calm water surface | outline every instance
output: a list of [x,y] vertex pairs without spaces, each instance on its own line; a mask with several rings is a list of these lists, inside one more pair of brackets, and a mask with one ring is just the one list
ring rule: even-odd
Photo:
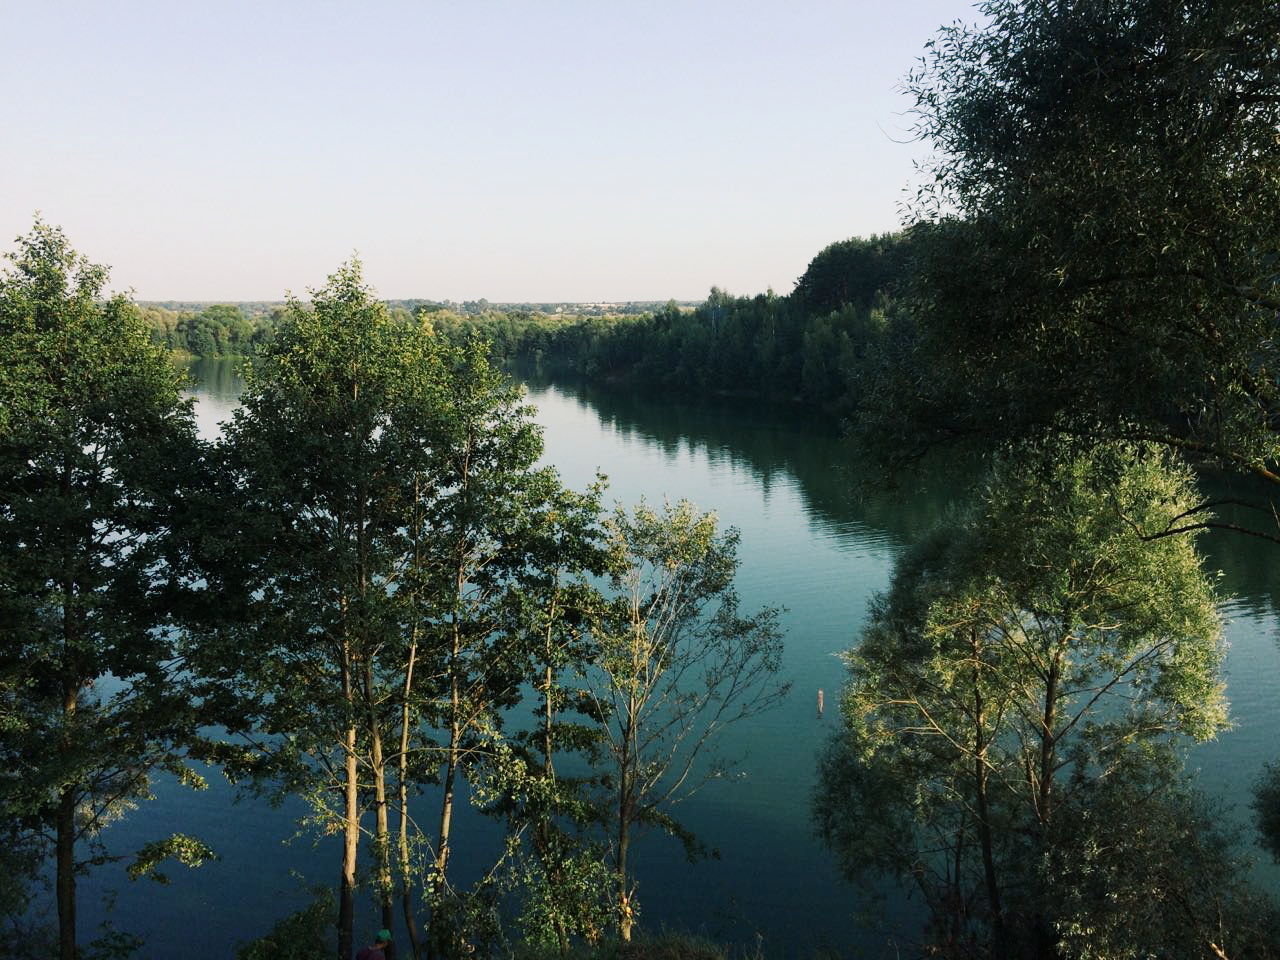
[[[742,531],[739,591],[746,609],[766,604],[785,606],[786,650],[782,672],[793,692],[783,707],[731,729],[724,752],[744,757],[738,778],[712,782],[676,813],[719,857],[688,865],[677,842],[656,834],[642,836],[635,847],[642,927],[691,929],[752,946],[761,938],[767,955],[810,957],[818,947],[835,948],[846,956],[893,957],[891,930],[912,915],[913,907],[894,891],[858,890],[841,883],[830,859],[813,835],[808,812],[817,752],[838,721],[837,699],[844,672],[838,653],[851,645],[872,594],[886,586],[897,551],[944,516],[951,498],[946,471],[937,471],[897,498],[859,498],[852,494],[857,456],[819,425],[742,405],[689,403],[533,383],[528,392],[545,430],[546,461],[558,467],[565,482],[582,489],[599,469],[608,475],[613,500],[689,498]],[[144,937],[152,951],[194,960],[230,957],[237,942],[265,932],[276,919],[305,902],[307,884],[331,885],[339,873],[336,843],[297,832],[300,804],[277,808],[241,799],[214,774],[209,790],[198,794],[161,782],[155,800],[109,831],[109,846],[121,851],[174,830],[198,834],[220,852],[221,860],[193,872],[175,866],[169,887],[126,881],[122,869],[102,868],[83,884],[85,933],[105,915],[99,899],[115,896],[114,923]],[[1280,679],[1280,648],[1277,644],[1278,549],[1237,537],[1207,542],[1211,566],[1222,569],[1231,647],[1227,666],[1235,729],[1192,753],[1191,764],[1205,790],[1231,804],[1224,815],[1247,823],[1248,790],[1266,762],[1280,754],[1280,715],[1273,692]],[[202,432],[212,437],[236,405],[241,383],[229,363],[197,364],[197,412]],[[482,864],[496,843],[492,825],[474,816],[462,820],[458,862]],[[1280,893],[1280,871],[1260,863],[1258,881]],[[826,693],[826,718],[815,709],[819,689]]]

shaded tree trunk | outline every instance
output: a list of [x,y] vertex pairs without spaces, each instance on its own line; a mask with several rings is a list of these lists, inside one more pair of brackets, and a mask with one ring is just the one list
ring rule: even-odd
[[975,630],[971,635],[974,659],[973,681],[974,685],[974,718],[975,736],[974,769],[976,804],[978,816],[978,830],[989,910],[991,915],[993,939],[993,955],[998,960],[1006,956],[1007,948],[1007,937],[995,864],[993,834],[990,818],[988,791],[989,774],[986,761],[988,745],[985,732],[985,703],[982,694],[978,664],[981,651],[977,634]]
[[[543,757],[543,775],[550,784],[555,778],[553,759],[554,741],[554,716],[553,689],[555,674],[552,662],[552,632],[556,609],[554,599],[547,625],[545,649],[546,664],[544,676]],[[536,825],[534,832],[534,846],[542,858],[547,878],[553,887],[559,885],[562,879],[562,872],[557,863],[552,862],[551,851],[552,829],[552,812],[548,809]],[[561,956],[567,956],[569,949],[569,935],[562,918],[557,911],[553,916],[553,924]]]
[[[75,817],[77,801],[75,784],[68,784],[60,791],[55,816],[56,899],[58,916],[60,960],[77,960],[77,947],[75,853],[76,831]],[[76,581],[74,571],[75,544],[70,530],[64,527],[61,538],[62,565],[61,576],[62,600],[61,622],[64,662],[70,663],[74,642],[80,635],[80,625],[74,602]],[[77,711],[80,685],[71,666],[62,673],[62,713],[63,729],[60,749],[68,754],[72,751],[72,728]],[[63,502],[68,502],[71,494],[71,468],[65,455],[58,483]]]
[[454,717],[451,721],[448,754],[441,809],[436,860],[436,883],[443,884],[447,869],[450,852],[450,838],[457,770],[460,758],[460,724],[457,718],[460,707],[460,695],[456,677],[452,683],[451,699]]
[[[398,826],[397,851],[401,882],[401,908],[414,960],[420,957],[423,945],[414,910],[410,846],[408,805],[409,751],[413,718],[412,699],[415,679],[420,625],[418,602],[420,587],[416,582],[410,597],[410,635],[404,675],[401,706],[399,751],[397,759],[399,816]],[[410,532],[414,543],[412,572],[416,578],[421,576],[422,564],[421,548],[423,532],[422,504],[422,483],[420,475],[414,474],[414,509]]]
[[633,754],[631,748],[634,728],[629,722],[622,732],[621,740],[622,750],[619,781],[616,866],[617,874],[618,918],[619,935],[623,942],[631,941],[633,923],[633,915],[627,870],[627,863],[632,815],[632,780],[630,766]]
[[1054,734],[1054,726],[1057,720],[1056,712],[1061,668],[1061,655],[1056,653],[1047,674],[1042,722],[1037,803],[1037,817],[1042,824],[1047,825],[1051,821],[1052,812],[1056,738]]
[[68,787],[60,793],[56,816],[56,894],[58,918],[60,960],[77,960],[76,930],[76,885],[74,851],[76,828],[75,824],[76,796],[74,787]]
[[[1042,831],[1047,831],[1052,818],[1052,808],[1055,798],[1053,791],[1056,757],[1056,740],[1054,729],[1057,719],[1057,701],[1060,696],[1062,653],[1060,649],[1054,653],[1047,675],[1043,708],[1036,805],[1036,812]],[[1047,917],[1041,911],[1034,919],[1033,935],[1037,960],[1055,960],[1058,954],[1056,948],[1057,936]],[[1071,623],[1070,619],[1064,616],[1063,623]],[[1046,899],[1043,894],[1038,898],[1042,903]]]
[[627,872],[627,860],[629,844],[629,829],[630,825],[626,811],[619,817],[618,834],[617,877],[618,886],[619,936],[625,942],[629,942],[632,936],[633,918]]

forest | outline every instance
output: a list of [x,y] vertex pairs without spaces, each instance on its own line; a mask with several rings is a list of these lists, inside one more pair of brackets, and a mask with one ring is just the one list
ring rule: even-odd
[[[134,946],[124,934],[78,943],[77,879],[104,863],[99,832],[144,799],[161,772],[199,790],[206,767],[261,795],[304,798],[313,830],[339,838],[335,890],[242,951],[241,958],[352,956],[358,897],[410,936],[398,949],[417,957],[610,955],[632,941],[640,908],[628,852],[642,825],[702,852],[672,803],[713,769],[702,752],[725,726],[781,699],[779,610],[737,596],[738,534],[686,501],[604,508],[604,483],[572,491],[540,460],[541,436],[504,366],[654,390],[761,397],[831,413],[878,484],[893,486],[930,456],[973,458],[982,465],[962,507],[901,554],[845,656],[849,675],[811,797],[814,827],[851,883],[888,878],[923,904],[912,956],[975,960],[1266,960],[1280,955],[1280,903],[1252,878],[1248,839],[1280,858],[1280,765],[1256,784],[1250,838],[1235,832],[1186,766],[1189,749],[1229,729],[1222,602],[1198,538],[1212,530],[1280,546],[1280,270],[1280,8],[1253,0],[1047,4],[988,0],[983,25],[944,27],[905,82],[934,155],[901,233],[837,242],[817,254],[790,294],[734,297],[714,288],[705,303],[591,317],[380,302],[351,261],[303,300],[251,315],[230,304],[179,311],[106,295],[106,274],[41,221],[19,240],[0,283],[0,752],[0,913],[16,956],[109,957]],[[172,353],[252,356],[244,402],[217,442],[199,440]],[[477,884],[457,882],[458,807],[467,803],[502,825],[508,842]],[[160,879],[169,860],[195,868],[213,853],[199,837],[176,832],[137,851],[130,873]],[[50,882],[57,930],[30,929],[31,905]],[[429,823],[407,815],[422,796],[432,798]]]

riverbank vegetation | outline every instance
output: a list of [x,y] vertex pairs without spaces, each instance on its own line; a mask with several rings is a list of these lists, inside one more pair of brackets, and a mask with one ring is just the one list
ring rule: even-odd
[[[1275,956],[1280,910],[1240,884],[1245,864],[1239,850],[1181,777],[1181,757],[1187,743],[1211,738],[1227,725],[1219,668],[1223,650],[1213,588],[1188,536],[1143,539],[1134,530],[1163,529],[1198,499],[1189,474],[1156,449],[1108,447],[1086,457],[1005,463],[969,513],[940,528],[899,560],[891,587],[877,602],[849,661],[850,681],[842,707],[844,727],[829,745],[815,802],[820,828],[853,881],[885,872],[916,888],[929,908],[928,942],[946,956]],[[1169,834],[1142,828],[1157,813]]]
[[[341,836],[336,955],[351,956],[361,862],[383,926],[404,925],[413,955],[459,957],[497,949],[513,910],[526,942],[567,951],[573,943],[630,937],[637,905],[627,854],[637,824],[671,833],[696,853],[698,841],[675,819],[672,802],[720,770],[705,752],[724,726],[772,704],[785,690],[775,678],[781,639],[772,609],[741,613],[735,590],[737,535],[686,502],[603,511],[604,481],[582,492],[565,489],[553,467],[540,466],[541,435],[517,389],[491,367],[481,344],[452,347],[425,325],[390,316],[349,263],[305,304],[290,300],[255,361],[241,407],[214,445],[199,441],[179,375],[127,299],[101,297],[106,272],[73,253],[61,231],[36,223],[0,283],[1,410],[2,554],[4,756],[0,803],[15,836],[6,862],[33,866],[52,856],[58,935],[21,929],[40,870],[7,881],[5,908],[20,943],[58,942],[63,960],[79,957],[76,878],[111,859],[97,840],[102,828],[148,797],[151,775],[162,769],[199,788],[201,760],[257,793],[304,798],[317,831]],[[452,859],[464,804],[503,824],[508,839],[476,883],[459,880]],[[178,832],[140,848],[130,873],[158,878],[166,858],[196,867],[214,851]],[[99,952],[128,946],[114,934],[89,947]],[[435,802],[435,816],[415,819],[409,808]]]

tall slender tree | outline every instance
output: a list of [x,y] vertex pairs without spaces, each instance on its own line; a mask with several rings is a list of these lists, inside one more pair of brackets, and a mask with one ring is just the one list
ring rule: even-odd
[[508,595],[512,627],[526,636],[525,687],[536,692],[530,712],[534,723],[509,735],[512,761],[501,768],[495,785],[502,799],[492,809],[506,819],[510,844],[524,842],[512,871],[524,904],[519,923],[525,942],[557,948],[565,956],[576,936],[593,943],[603,935],[612,918],[611,875],[593,829],[600,819],[593,798],[602,736],[592,719],[591,703],[583,679],[598,658],[599,648],[589,627],[605,606],[597,583],[609,564],[599,526],[602,479],[584,494],[563,491],[547,511],[536,533],[545,562]]
[[388,677],[379,666],[388,655],[400,664],[403,619],[396,591],[405,572],[405,528],[413,529],[413,504],[432,449],[429,419],[437,368],[428,331],[392,321],[363,282],[358,261],[342,266],[306,305],[293,299],[271,345],[249,373],[242,407],[227,427],[222,446],[238,531],[214,575],[235,586],[243,615],[228,621],[201,647],[203,668],[226,706],[223,722],[230,730],[259,738],[258,770],[275,776],[280,788],[308,793],[341,838],[337,956],[350,957],[363,807],[362,788],[372,788],[375,818],[377,891],[386,925],[392,920],[385,748],[382,736]]
[[723,769],[710,754],[724,727],[773,706],[788,688],[776,679],[782,644],[776,609],[767,607],[747,617],[741,614],[733,581],[738,567],[736,530],[718,533],[715,514],[698,512],[688,501],[655,509],[642,503],[632,511],[619,507],[604,523],[610,558],[611,603],[596,625],[599,660],[586,675],[608,758],[608,794],[602,802],[611,834],[618,931],[623,941],[631,939],[636,905],[628,858],[635,826],[653,824],[681,838],[692,855],[698,841],[672,817],[672,805]]
[[441,679],[436,698],[424,706],[423,719],[435,730],[441,744],[437,772],[441,787],[426,896],[431,910],[429,946],[447,955],[460,949],[464,933],[456,923],[462,900],[454,896],[450,875],[456,808],[461,786],[508,779],[496,766],[509,757],[511,745],[505,732],[506,712],[521,700],[531,657],[540,640],[527,599],[560,570],[581,567],[597,514],[598,494],[576,495],[564,489],[554,469],[538,465],[543,450],[540,432],[516,387],[486,361],[487,345],[474,343],[454,351],[441,351],[446,360],[434,414],[434,458],[431,465],[432,494],[425,503],[424,523],[431,532],[424,567],[431,671]]
[[[187,567],[172,535],[182,497],[201,458],[189,404],[181,398],[181,378],[149,336],[134,305],[122,296],[105,296],[106,270],[76,254],[61,231],[39,222],[19,243],[0,282],[0,534],[0,802],[0,816],[52,844],[61,958],[77,957],[76,878],[101,852],[85,857],[83,845],[147,794],[150,773],[164,767],[196,783],[180,761],[179,747],[194,727],[171,624],[176,588]],[[148,849],[148,860],[171,851],[194,861],[206,852],[197,844],[180,839]]]

